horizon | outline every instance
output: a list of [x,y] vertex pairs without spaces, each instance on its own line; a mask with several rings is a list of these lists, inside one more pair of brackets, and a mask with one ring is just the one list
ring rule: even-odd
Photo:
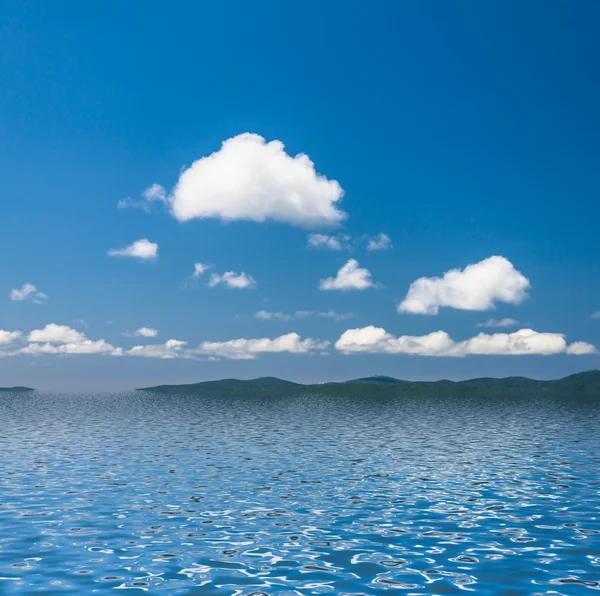
[[[177,11],[147,10],[107,1],[102,10],[78,3],[11,3],[3,8],[1,78],[8,83],[0,101],[1,158],[4,187],[0,249],[9,256],[0,273],[0,385],[38,386],[53,391],[112,391],[134,386],[197,382],[218,378],[274,375],[307,384],[380,374],[410,380],[521,376],[548,380],[598,366],[600,339],[600,252],[595,223],[600,212],[597,168],[600,89],[591,74],[600,71],[600,45],[593,25],[600,17],[600,5],[582,2],[575,10],[559,4],[510,5],[346,7],[309,2],[302,9],[267,1],[261,19],[247,6],[191,6],[183,23]],[[213,25],[196,36],[198,21]]]

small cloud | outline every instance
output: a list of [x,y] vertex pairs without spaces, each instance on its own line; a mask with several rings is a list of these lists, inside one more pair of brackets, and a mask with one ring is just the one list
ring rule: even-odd
[[10,299],[14,301],[31,301],[38,304],[42,304],[48,297],[44,292],[38,292],[36,286],[30,283],[26,283],[19,289],[12,289],[10,292]]
[[194,267],[193,277],[197,278],[202,276],[210,267],[210,265],[202,263],[196,263],[195,262]]
[[597,354],[598,352],[595,346],[586,342],[581,341],[577,341],[570,344],[567,349],[565,353],[572,355],[586,355]]
[[88,328],[89,326],[87,322],[85,320],[81,319],[74,319],[73,322],[73,324],[78,325],[81,327]]
[[248,289],[256,286],[256,281],[249,275],[243,272],[239,273],[239,274],[232,271],[228,271],[220,275],[216,273],[213,273],[210,278],[208,284],[211,288],[221,284],[233,289]]
[[261,320],[269,321],[274,320],[285,322],[291,321],[313,316],[317,317],[330,318],[336,321],[341,321],[346,320],[355,316],[354,313],[339,313],[334,310],[322,311],[296,311],[292,313],[273,312],[262,310],[255,313],[255,318]]
[[148,327],[143,327],[141,328],[140,328],[134,332],[134,336],[145,337],[156,337],[158,333],[156,329]]
[[117,205],[118,209],[134,208],[141,209],[149,213],[150,211],[151,204],[156,203],[168,204],[169,198],[165,189],[160,184],[154,184],[142,192],[142,199],[140,200],[133,199],[128,197],[119,201]]
[[111,249],[107,252],[109,256],[129,257],[137,258],[143,260],[152,260],[157,258],[158,252],[158,244],[150,242],[148,239],[141,239],[136,241],[132,244],[122,249]]
[[371,273],[366,269],[360,268],[358,262],[354,259],[349,259],[339,270],[335,278],[328,278],[320,280],[320,290],[340,290],[344,291],[351,290],[362,290],[376,286],[371,279]]
[[600,319],[600,311],[597,311],[593,313],[591,315],[592,320],[593,319]]
[[316,248],[327,249],[337,251],[348,250],[351,248],[349,243],[350,239],[350,236],[343,234],[337,236],[333,236],[317,233],[313,233],[308,236],[307,242],[307,246],[311,248]]
[[4,346],[9,344],[13,342],[23,334],[19,331],[8,331],[0,329],[0,345]]
[[405,298],[398,306],[398,312],[417,314],[437,315],[440,307],[448,307],[463,310],[482,311],[494,308],[496,301],[513,304],[519,304],[526,298],[530,283],[524,275],[515,269],[511,262],[500,256],[492,256],[477,263],[469,265],[463,270],[455,269],[446,272],[442,277],[420,278],[412,283]]
[[516,320],[511,318],[507,318],[499,319],[499,320],[491,318],[486,321],[479,323],[476,326],[480,328],[498,328],[509,327],[514,326],[520,323]]
[[393,248],[391,240],[385,233],[381,233],[376,236],[372,237],[367,237],[368,241],[367,248],[368,251],[380,251],[387,250]]
[[163,344],[147,345],[143,346],[139,345],[135,346],[129,350],[123,352],[124,355],[131,356],[165,359],[173,359],[175,358],[190,357],[184,350],[184,348],[187,344],[187,342],[175,339],[171,339]]
[[305,354],[325,349],[330,343],[326,341],[322,342],[311,338],[303,339],[296,333],[290,333],[273,339],[266,338],[254,339],[241,338],[222,342],[205,341],[193,352],[197,354],[217,358],[224,358],[238,360],[251,360],[263,353],[280,353],[284,352]]

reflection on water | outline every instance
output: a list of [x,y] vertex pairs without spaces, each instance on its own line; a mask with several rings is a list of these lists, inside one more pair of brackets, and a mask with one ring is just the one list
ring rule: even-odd
[[102,594],[125,588],[156,593],[193,595],[448,594],[471,591],[477,594],[591,594],[600,588],[600,400],[583,402],[566,398],[494,401],[450,399],[442,400],[341,399],[312,396],[275,399],[171,397],[140,392],[115,395],[79,395],[9,394],[0,396],[0,594]]

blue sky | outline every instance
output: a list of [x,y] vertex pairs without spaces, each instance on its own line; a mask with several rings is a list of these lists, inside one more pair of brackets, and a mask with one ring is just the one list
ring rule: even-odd
[[[600,331],[600,249],[596,231],[599,214],[600,48],[596,29],[600,8],[595,2],[343,3],[261,3],[157,3],[1,2],[0,7],[0,174],[3,183],[0,286],[0,385],[24,384],[56,390],[109,389],[217,378],[274,375],[300,381],[339,380],[373,373],[422,379],[521,374],[547,379],[599,366]],[[108,255],[147,238],[144,256],[154,258]],[[392,246],[368,251],[368,242],[384,233]],[[477,326],[492,319],[516,321],[498,328]],[[196,262],[207,266],[201,276],[193,276]],[[136,334],[142,328],[155,329],[155,337]]]

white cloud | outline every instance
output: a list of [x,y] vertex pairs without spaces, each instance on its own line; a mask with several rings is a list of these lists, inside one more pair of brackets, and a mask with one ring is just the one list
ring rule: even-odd
[[328,179],[315,171],[314,165],[307,155],[301,154],[291,157],[285,152],[283,143],[277,140],[269,142],[257,134],[244,133],[224,141],[220,149],[212,154],[196,161],[182,173],[169,199],[173,216],[181,222],[196,218],[218,218],[224,220],[250,220],[260,222],[267,220],[275,220],[301,226],[336,225],[347,216],[338,206],[344,192],[337,181]]
[[16,301],[21,301],[30,300],[35,303],[41,304],[44,300],[48,298],[46,294],[42,292],[38,292],[36,286],[30,283],[26,283],[19,289],[12,289],[10,292],[10,296],[11,300]]
[[574,355],[585,355],[594,354],[598,353],[598,352],[595,346],[586,342],[578,341],[570,344],[567,349],[567,354]]
[[0,329],[0,345],[7,345],[13,342],[17,339],[22,335],[20,331],[8,331]]
[[205,341],[193,352],[200,355],[240,360],[254,359],[261,353],[279,353],[283,352],[303,354],[325,349],[329,345],[328,341],[322,342],[311,338],[303,339],[296,333],[290,333],[273,339],[266,338],[254,339],[247,339],[243,338],[220,342]]
[[592,313],[591,318],[596,319],[600,319],[600,311],[599,311]]
[[175,339],[171,339],[163,344],[147,345],[143,346],[139,345],[132,348],[124,352],[125,355],[143,357],[166,359],[170,359],[184,357],[189,357],[184,348],[187,344],[187,342]]
[[349,259],[339,270],[335,278],[328,278],[320,280],[320,290],[363,290],[375,286],[371,279],[371,274],[367,269],[359,268],[358,262],[354,259]]
[[208,283],[209,287],[214,287],[220,284],[222,284],[230,288],[241,289],[251,288],[256,286],[256,281],[249,275],[243,272],[238,274],[232,271],[228,271],[220,275],[214,272],[211,276]]
[[354,313],[339,313],[332,309],[325,311],[296,311],[292,313],[273,312],[262,310],[255,313],[255,318],[262,320],[276,320],[285,322],[304,318],[312,316],[334,319],[336,321],[341,321],[346,320],[355,316]]
[[387,250],[393,247],[391,240],[386,234],[381,233],[376,236],[368,238],[367,251],[374,251]]
[[454,269],[447,272],[441,277],[421,278],[412,283],[405,298],[398,307],[399,312],[434,315],[438,313],[440,307],[450,307],[455,309],[481,311],[494,308],[496,301],[514,304],[519,304],[526,298],[530,282],[525,276],[515,269],[511,262],[500,256],[492,256],[480,262],[469,265],[463,270]]
[[120,348],[116,348],[102,339],[95,341],[87,339],[82,339],[81,341],[64,343],[59,344],[53,343],[31,343],[20,350],[21,353],[30,355],[49,354],[112,354]]
[[498,319],[491,318],[486,321],[479,323],[476,326],[480,328],[501,328],[514,326],[520,324],[516,319],[508,318]]
[[135,336],[144,337],[156,337],[158,333],[156,329],[148,327],[142,327],[137,330],[134,333]]
[[61,343],[77,343],[85,340],[86,338],[85,334],[69,327],[64,325],[58,325],[54,323],[51,323],[46,325],[43,329],[36,329],[30,332],[27,338],[29,342],[43,343],[47,342],[60,344]]
[[210,265],[198,262],[194,264],[194,268],[193,277],[201,277],[210,267]]
[[350,248],[349,242],[350,236],[343,234],[335,236],[317,233],[313,233],[308,236],[307,241],[307,246],[311,248],[322,248],[336,251],[349,250]]
[[130,245],[122,249],[111,249],[107,252],[109,256],[131,257],[143,260],[152,260],[158,257],[158,244],[150,242],[148,239],[141,239],[134,242]]
[[52,323],[46,325],[43,329],[36,329],[30,332],[27,339],[30,343],[19,351],[21,353],[33,355],[42,354],[110,354],[115,352],[116,348],[104,340],[93,341],[87,338],[83,333],[64,325],[59,325]]
[[480,334],[468,340],[455,343],[445,331],[438,331],[422,336],[393,336],[381,328],[369,326],[363,328],[349,329],[340,336],[335,345],[336,349],[344,353],[366,353],[407,354],[427,356],[456,357],[471,355],[548,355],[565,353],[570,354],[585,354],[596,353],[593,345],[577,341],[568,346],[563,334],[553,333],[539,333],[530,329],[522,329],[513,333]]

